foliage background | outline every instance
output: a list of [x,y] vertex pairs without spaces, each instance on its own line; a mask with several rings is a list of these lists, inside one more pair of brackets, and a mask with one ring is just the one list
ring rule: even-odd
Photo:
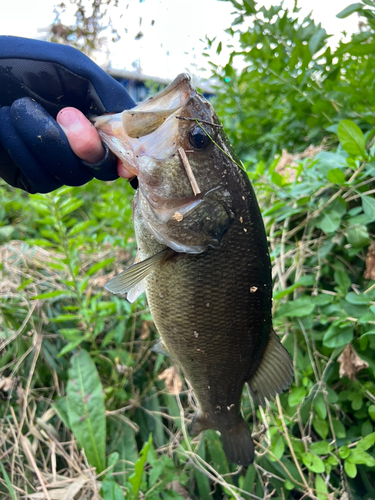
[[[294,359],[295,379],[291,388],[265,408],[256,408],[245,388],[242,411],[252,426],[257,455],[255,465],[240,471],[225,459],[217,433],[210,431],[192,441],[186,434],[184,420],[191,418],[195,404],[191,389],[170,369],[168,360],[148,349],[157,337],[144,297],[132,304],[104,291],[104,284],[134,259],[135,245],[131,221],[132,190],[123,180],[114,183],[92,182],[82,188],[63,188],[49,195],[29,195],[0,184],[0,285],[1,307],[0,356],[0,498],[105,498],[194,499],[245,498],[296,499],[306,497],[324,499],[375,499],[375,279],[373,238],[375,218],[374,90],[375,6],[372,0],[352,4],[338,15],[360,15],[360,32],[333,51],[327,33],[309,17],[299,23],[296,14],[280,7],[258,8],[253,0],[230,0],[238,15],[228,32],[241,41],[241,50],[233,53],[223,69],[208,62],[219,82],[215,107],[254,184],[263,213],[273,259],[275,328]],[[236,57],[243,57],[247,67],[238,75],[231,64]],[[210,41],[220,53],[221,41]]]

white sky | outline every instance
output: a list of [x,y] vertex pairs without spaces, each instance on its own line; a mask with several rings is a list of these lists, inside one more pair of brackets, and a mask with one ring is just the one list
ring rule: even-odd
[[[132,70],[140,67],[144,74],[170,78],[174,78],[177,74],[186,70],[193,74],[202,74],[200,70],[207,65],[207,60],[202,55],[205,46],[203,42],[206,34],[211,39],[216,36],[218,41],[228,39],[223,30],[229,27],[234,9],[230,2],[221,2],[217,0],[119,0],[119,7],[112,9],[111,14],[113,22],[121,36],[121,40],[116,43],[111,43],[108,48],[109,59],[112,68]],[[54,6],[62,0],[0,0],[0,34],[39,38],[43,38],[43,31],[54,19]],[[336,43],[340,34],[344,30],[350,33],[357,30],[358,18],[355,14],[344,20],[336,19],[336,14],[353,2],[349,0],[299,0],[299,5],[302,9],[301,18],[312,10],[314,19],[322,24],[329,34],[333,34]],[[273,0],[258,0],[259,5],[276,5],[281,2]],[[213,56],[212,60],[219,63],[227,61],[225,50],[221,57]],[[102,53],[97,62],[104,65],[108,60]],[[68,15],[61,20],[65,23],[72,23],[72,17]],[[140,30],[144,36],[139,40],[134,39]],[[284,5],[293,6],[293,0],[285,0]],[[75,6],[72,6],[70,12],[74,12]],[[64,1],[69,5],[69,0]]]

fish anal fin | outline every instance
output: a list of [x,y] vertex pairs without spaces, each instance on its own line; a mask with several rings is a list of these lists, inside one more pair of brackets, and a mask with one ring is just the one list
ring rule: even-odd
[[266,400],[281,393],[287,389],[292,382],[293,374],[293,366],[291,358],[288,352],[281,343],[276,333],[272,330],[270,336],[262,361],[256,372],[251,379],[247,381],[252,396],[256,404],[262,405],[266,405]]
[[121,294],[128,293],[154,270],[156,266],[168,256],[172,252],[168,247],[160,252],[146,259],[131,266],[109,281],[105,286],[106,289],[115,294],[119,293]]

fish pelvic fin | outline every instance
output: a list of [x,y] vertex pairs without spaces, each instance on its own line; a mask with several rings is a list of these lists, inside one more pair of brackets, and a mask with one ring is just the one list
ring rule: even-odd
[[266,400],[281,393],[288,388],[292,381],[293,375],[293,367],[292,360],[288,352],[281,343],[276,333],[272,330],[262,361],[256,372],[251,379],[247,381],[252,396],[256,404],[262,405],[266,405]]
[[254,459],[254,446],[249,427],[246,421],[241,417],[241,421],[230,429],[219,429],[221,434],[223,449],[228,460],[235,464],[247,467],[253,463]]
[[129,292],[137,286],[147,275],[153,271],[158,264],[170,255],[173,251],[167,248],[160,252],[146,259],[131,266],[109,281],[105,286],[106,289],[115,294],[124,294]]
[[201,432],[208,429],[212,429],[216,430],[217,426],[210,420],[201,413],[201,411],[198,411],[193,417],[192,421],[188,427],[188,431],[190,435],[190,436],[194,437],[196,436]]
[[157,354],[161,354],[167,357],[171,358],[171,354],[170,353],[166,347],[162,339],[160,337],[151,348],[150,350],[155,353]]

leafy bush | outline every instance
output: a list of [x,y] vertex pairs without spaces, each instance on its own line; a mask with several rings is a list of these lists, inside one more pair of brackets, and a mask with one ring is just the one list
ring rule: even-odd
[[0,184],[0,283],[2,326],[0,333],[0,429],[0,490],[2,498],[47,497],[89,498],[100,493],[105,500],[127,498],[172,499],[267,498],[278,499],[317,498],[375,498],[375,245],[371,245],[375,226],[375,148],[373,144],[373,92],[375,8],[371,0],[346,8],[340,16],[359,11],[364,20],[360,33],[334,51],[327,46],[328,35],[308,17],[301,24],[282,7],[258,8],[252,0],[230,0],[239,14],[230,31],[240,38],[247,67],[238,75],[232,68],[233,53],[226,67],[214,69],[221,82],[215,105],[237,150],[241,152],[261,205],[271,249],[274,278],[274,326],[294,359],[295,377],[291,388],[264,408],[255,407],[246,389],[243,398],[243,414],[252,423],[256,450],[256,463],[246,470],[238,470],[226,460],[217,434],[211,430],[192,440],[186,433],[184,420],[190,418],[195,405],[190,388],[182,382],[164,357],[149,350],[157,336],[143,296],[133,304],[104,291],[104,284],[135,258],[135,245],[131,222],[131,188],[123,181],[108,183],[94,181],[81,188],[62,188],[49,195],[27,195]]

